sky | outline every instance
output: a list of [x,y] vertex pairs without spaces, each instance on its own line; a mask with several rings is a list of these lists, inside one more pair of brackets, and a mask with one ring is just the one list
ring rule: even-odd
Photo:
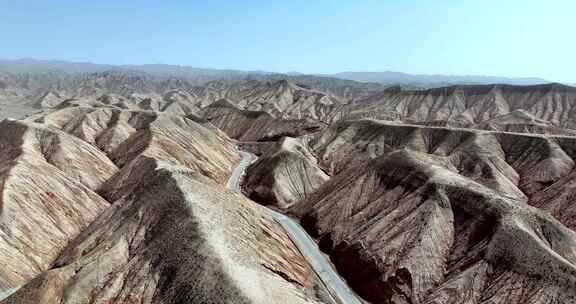
[[114,64],[136,64],[155,63],[184,65],[207,68],[223,68],[280,72],[331,73],[346,71],[396,71],[421,74],[483,75],[516,77],[541,77],[549,80],[576,83],[576,1],[572,0],[372,0],[286,0],[282,1],[228,0],[198,1],[172,0],[160,1],[100,0],[96,1],[0,0],[0,58],[7,59],[27,58],[48,59]]

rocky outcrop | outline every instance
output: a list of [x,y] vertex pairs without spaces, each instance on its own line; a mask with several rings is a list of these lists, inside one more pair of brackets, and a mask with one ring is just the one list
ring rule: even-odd
[[323,172],[318,166],[317,161],[313,154],[308,150],[305,139],[299,138],[300,139],[286,137],[279,141],[275,147],[259,158],[257,162],[250,166],[247,170],[243,185],[242,185],[244,193],[253,200],[262,204],[271,205],[283,209],[307,197],[329,179],[328,175]]

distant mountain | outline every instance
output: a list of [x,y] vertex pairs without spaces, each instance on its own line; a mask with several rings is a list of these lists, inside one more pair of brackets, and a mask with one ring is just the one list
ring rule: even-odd
[[6,60],[0,59],[0,72],[9,73],[30,73],[34,74],[41,73],[67,73],[71,74],[94,73],[108,72],[112,71],[119,72],[135,72],[146,73],[154,76],[175,77],[184,78],[198,82],[205,82],[218,79],[237,76],[250,75],[266,75],[274,73],[262,71],[247,71],[224,69],[211,69],[197,68],[186,66],[159,64],[129,65],[119,65],[99,64],[80,62],[72,62],[56,60],[44,60],[28,59]]
[[124,65],[98,64],[83,62],[72,62],[56,60],[27,59],[7,60],[0,59],[0,72],[21,74],[22,73],[66,73],[70,74],[97,73],[113,71],[120,72],[136,72],[149,74],[153,76],[184,78],[196,84],[200,84],[219,79],[234,79],[240,77],[268,77],[272,76],[289,77],[316,77],[335,78],[343,80],[351,80],[359,82],[366,82],[384,84],[399,84],[416,88],[426,88],[448,86],[454,84],[492,84],[496,83],[520,85],[529,85],[546,83],[551,82],[540,78],[513,78],[469,75],[465,76],[451,75],[416,75],[399,72],[388,71],[384,72],[344,72],[333,74],[324,74],[308,75],[293,71],[286,73],[277,73],[265,71],[250,71],[227,69],[211,69],[186,66],[162,64]]
[[80,62],[71,62],[55,60],[46,60],[26,59],[8,60],[0,59],[0,72],[17,73],[48,73],[53,72],[76,73],[94,73],[118,69],[118,66]]
[[442,86],[448,84],[488,84],[499,83],[506,84],[527,85],[547,83],[551,81],[539,78],[514,78],[487,76],[482,76],[468,75],[464,76],[452,75],[418,75],[389,71],[383,72],[343,72],[334,74],[324,75],[325,76],[351,80],[365,82],[370,82],[407,84],[411,84],[427,86]]
[[[0,59],[0,89],[4,89],[11,82],[18,82],[17,87],[25,87],[29,89],[35,89],[39,87],[56,86],[60,87],[72,81],[76,87],[80,83],[93,82],[95,78],[108,78],[113,74],[115,79],[105,83],[125,88],[125,80],[148,85],[154,82],[178,88],[196,86],[205,86],[212,82],[216,81],[222,85],[247,81],[269,81],[273,82],[286,79],[303,87],[323,91],[349,99],[368,96],[385,88],[381,83],[366,83],[331,77],[324,77],[291,72],[285,74],[262,71],[249,71],[225,69],[208,69],[185,66],[158,64],[132,65],[115,65],[47,60],[26,59],[10,60]],[[118,77],[125,78],[120,83]],[[131,82],[128,86],[134,86]],[[154,90],[151,86],[148,90]]]

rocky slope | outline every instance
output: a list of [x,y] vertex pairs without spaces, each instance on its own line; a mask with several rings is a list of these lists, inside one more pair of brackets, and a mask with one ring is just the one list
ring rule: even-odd
[[513,197],[505,195],[460,174],[449,162],[425,153],[403,149],[378,158],[360,167],[341,173],[323,187],[311,198],[301,204],[297,213],[302,215],[302,225],[320,240],[321,247],[328,253],[338,269],[360,296],[371,303],[547,303],[552,299],[557,303],[570,303],[576,296],[574,287],[576,283],[576,233],[564,226],[551,216]]
[[1,190],[2,202],[0,217],[0,258],[4,263],[0,271],[0,286],[2,290],[19,286],[48,268],[64,247],[93,221],[110,204],[93,192],[119,170],[101,151],[77,138],[55,129],[39,124],[10,120],[5,120],[0,123],[1,176],[2,184]]
[[309,266],[281,227],[258,206],[239,195],[227,192],[223,185],[239,158],[227,136],[210,124],[164,113],[78,106],[54,109],[32,116],[26,121],[3,120],[0,135],[3,172],[0,254],[7,265],[0,273],[0,291],[18,290],[1,303],[172,303],[191,302],[246,303],[270,303],[270,298],[279,303],[318,303],[326,297]]
[[310,269],[282,229],[258,207],[240,196],[228,193],[212,181],[184,167],[179,167],[146,157],[136,170],[149,170],[144,181],[138,180],[140,176],[123,172],[123,183],[140,183],[136,188],[108,189],[101,192],[108,199],[119,197],[106,211],[66,249],[51,269],[38,277],[2,303],[189,303],[316,303],[312,288],[315,284]]
[[295,204],[290,212],[301,218],[302,225],[320,241],[320,246],[329,255],[339,271],[360,296],[371,303],[544,303],[551,299],[557,303],[570,303],[575,297],[576,271],[576,234],[567,227],[574,228],[573,213],[569,203],[572,191],[570,180],[573,174],[576,138],[559,136],[541,136],[403,125],[367,120],[338,123],[320,134],[310,144],[321,164],[333,177],[310,195]]
[[254,201],[264,204],[270,204],[282,209],[286,208],[308,196],[330,178],[320,169],[314,156],[308,149],[306,143],[301,139],[285,137],[278,142],[275,147],[268,149],[267,153],[263,155],[252,165],[247,170],[245,179],[242,186],[245,194]]

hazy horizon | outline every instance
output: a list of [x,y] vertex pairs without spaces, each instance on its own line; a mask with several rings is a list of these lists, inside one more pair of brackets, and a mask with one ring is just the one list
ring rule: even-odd
[[504,75],[491,75],[469,74],[452,74],[430,73],[409,73],[404,71],[394,70],[343,70],[331,73],[306,73],[299,71],[273,71],[261,69],[253,69],[249,70],[245,69],[239,69],[222,67],[202,66],[198,66],[174,63],[152,63],[148,62],[140,63],[133,63],[119,64],[103,62],[94,62],[86,60],[84,61],[75,61],[63,59],[45,58],[17,57],[12,58],[0,57],[0,61],[2,60],[18,62],[19,61],[28,61],[26,60],[42,62],[59,62],[73,64],[91,64],[98,65],[121,66],[136,66],[159,65],[176,66],[190,68],[222,70],[244,71],[247,72],[265,72],[282,74],[299,73],[303,75],[331,75],[347,73],[399,73],[412,75],[433,76],[477,76],[481,77],[486,76],[491,77],[514,78],[540,78],[537,76],[526,76],[512,77]]
[[488,76],[518,78],[543,78],[550,81],[576,83],[571,71],[576,65],[572,59],[576,46],[571,37],[573,25],[571,14],[576,4],[563,0],[547,1],[508,1],[504,3],[493,0],[478,2],[459,0],[412,0],[401,3],[366,1],[359,3],[348,1],[292,1],[288,3],[273,1],[216,1],[208,4],[195,1],[172,1],[159,4],[149,1],[134,3],[117,3],[108,0],[95,3],[67,1],[48,1],[40,3],[5,3],[0,15],[0,25],[6,32],[0,58],[11,59],[27,58],[116,65],[165,64],[207,68],[286,73],[329,74],[344,72],[382,72],[389,71],[423,75]]

